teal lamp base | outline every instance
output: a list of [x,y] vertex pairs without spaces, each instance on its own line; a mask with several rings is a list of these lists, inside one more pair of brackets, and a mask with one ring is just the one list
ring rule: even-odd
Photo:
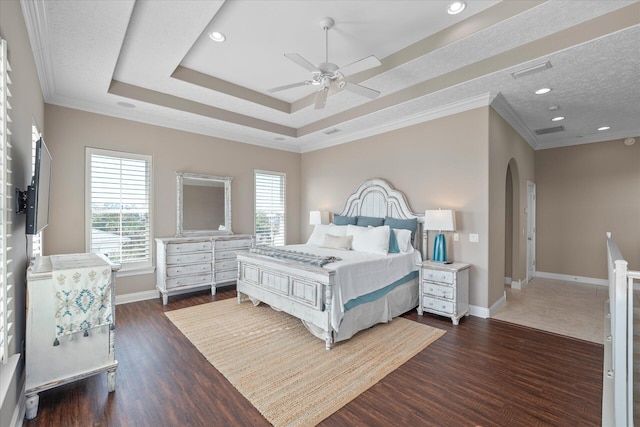
[[446,244],[445,237],[443,233],[438,233],[435,238],[432,259],[433,261],[442,262],[447,262],[447,257]]

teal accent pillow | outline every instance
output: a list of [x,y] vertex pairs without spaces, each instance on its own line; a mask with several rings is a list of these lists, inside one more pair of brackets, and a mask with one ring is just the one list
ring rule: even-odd
[[356,225],[357,223],[357,217],[341,216],[343,215],[334,214],[333,217],[333,224],[336,225]]
[[371,226],[375,227],[382,226],[384,223],[384,218],[380,218],[363,216],[358,216],[356,225],[359,226],[366,227]]
[[409,219],[398,219],[389,217],[385,217],[384,221],[384,225],[388,225],[393,229],[407,229],[411,231],[411,241],[414,241],[415,234],[417,230],[417,218]]
[[389,241],[389,246],[388,253],[400,253],[400,250],[398,244],[396,235],[392,228],[391,230],[390,228]]

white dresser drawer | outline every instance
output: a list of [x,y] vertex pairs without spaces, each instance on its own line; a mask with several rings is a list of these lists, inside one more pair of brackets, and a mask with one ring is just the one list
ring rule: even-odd
[[236,259],[236,254],[235,250],[216,250],[214,256],[216,261],[221,260],[232,259]]
[[432,298],[427,296],[423,296],[423,305],[424,309],[434,310],[442,313],[449,314],[454,314],[454,301],[447,301],[435,298]]
[[174,254],[190,252],[203,251],[211,250],[211,241],[204,241],[200,242],[180,243],[171,243],[167,244],[167,254]]
[[198,264],[192,264],[176,266],[167,268],[167,276],[171,277],[174,276],[194,274],[211,272],[212,268],[212,263],[208,263]]
[[193,285],[197,285],[201,284],[204,285],[212,283],[212,274],[206,274],[204,275],[183,276],[175,277],[171,277],[167,278],[167,288],[173,288],[181,286]]
[[221,249],[231,249],[248,248],[250,245],[250,240],[246,239],[236,239],[232,240],[217,240],[214,242],[216,250]]
[[423,284],[423,292],[425,295],[452,300],[454,299],[455,295],[455,291],[453,287],[444,285],[440,285],[430,282],[425,281]]
[[215,282],[218,283],[228,282],[237,280],[237,269],[233,270],[223,271],[217,271],[216,269],[215,276]]
[[423,279],[426,280],[445,283],[454,284],[454,274],[453,272],[437,270],[423,269]]
[[217,261],[215,263],[215,270],[216,272],[226,270],[236,270],[238,265],[236,260],[234,259],[225,259],[227,260]]
[[199,263],[208,262],[212,261],[212,254],[209,250],[209,252],[203,252],[182,254],[172,255],[168,255],[166,260],[168,265],[180,264],[180,265],[192,263]]

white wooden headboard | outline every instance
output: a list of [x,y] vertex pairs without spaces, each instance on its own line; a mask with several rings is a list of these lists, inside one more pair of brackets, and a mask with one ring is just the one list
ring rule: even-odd
[[384,179],[378,178],[373,178],[364,182],[357,188],[355,192],[348,197],[345,206],[339,214],[345,216],[362,216],[379,217],[383,218],[386,216],[399,219],[410,219],[417,218],[418,226],[414,239],[414,247],[422,253],[422,258],[425,259],[426,255],[424,246],[423,237],[424,214],[414,213],[410,208],[405,196],[401,191],[394,189],[392,185]]

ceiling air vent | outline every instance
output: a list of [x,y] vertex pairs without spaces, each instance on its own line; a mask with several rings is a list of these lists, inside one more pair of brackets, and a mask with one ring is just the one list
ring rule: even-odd
[[515,79],[521,78],[529,75],[544,71],[548,69],[553,68],[549,60],[547,62],[530,67],[511,73],[512,77]]
[[553,127],[535,130],[535,134],[538,135],[543,135],[553,133],[560,132],[565,130],[564,126],[555,126],[557,127]]
[[327,135],[331,135],[341,131],[340,129],[334,128],[335,129],[328,130],[322,133],[325,133]]

